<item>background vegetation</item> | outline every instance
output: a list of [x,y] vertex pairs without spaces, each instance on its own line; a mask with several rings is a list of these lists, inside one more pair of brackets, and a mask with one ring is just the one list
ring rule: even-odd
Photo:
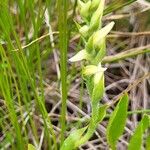
[[[77,0],[72,0],[68,1],[62,0],[55,1],[45,0],[29,0],[25,1],[17,0],[4,0],[0,2],[0,107],[0,150],[11,149],[17,150],[30,149],[46,150],[49,149],[60,149],[60,147],[71,132],[88,124],[91,111],[90,100],[82,75],[83,62],[71,63],[67,60],[76,53],[85,47],[75,22],[81,22],[81,16],[77,8]],[[114,28],[106,38],[107,44],[107,54],[102,61],[102,65],[106,67],[105,76],[105,93],[100,104],[113,104],[107,110],[106,114],[102,122],[98,124],[97,128],[89,141],[80,146],[79,149],[107,149],[114,144],[111,139],[117,140],[117,149],[127,149],[129,142],[134,143],[130,145],[130,149],[150,149],[149,129],[148,116],[150,112],[150,79],[150,56],[148,52],[150,52],[150,5],[149,1],[143,0],[128,0],[106,0],[103,18],[103,26],[113,20],[115,24]],[[111,115],[115,113],[114,109],[120,107],[121,100],[116,107],[116,103],[127,91],[128,99],[127,117],[125,129],[122,133],[116,137],[111,137],[114,133],[110,134],[111,130],[110,123],[114,124],[116,130],[120,125],[119,120],[115,121]],[[123,114],[122,108],[119,112],[119,114]],[[142,146],[142,134],[144,139]],[[133,147],[138,145],[140,147]]]

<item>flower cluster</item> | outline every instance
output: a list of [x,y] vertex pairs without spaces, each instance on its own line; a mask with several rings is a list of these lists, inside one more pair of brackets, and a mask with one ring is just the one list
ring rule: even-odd
[[[89,91],[92,101],[99,101],[101,97],[101,92],[103,91],[96,91],[101,88],[97,86],[103,86],[102,84],[100,85],[100,82],[102,82],[104,72],[106,69],[101,66],[101,62],[105,55],[106,49],[105,42],[107,34],[108,34],[113,27],[114,26],[114,22],[112,22],[108,24],[104,27],[102,29],[102,19],[104,6],[105,0],[88,0],[85,2],[78,0],[79,11],[85,25],[82,26],[82,27],[78,24],[79,31],[82,37],[85,44],[85,46],[83,50],[79,51],[76,55],[69,59],[72,63],[73,62],[84,60],[88,60],[87,61],[89,65],[84,67],[83,70],[83,76],[86,82],[90,82],[86,80],[91,80],[90,86],[89,88],[87,83],[87,88],[92,90]],[[91,85],[93,85],[93,86],[91,89]]]
[[[78,5],[79,11],[83,21],[84,26],[80,26],[77,22],[77,27],[78,27],[85,46],[84,47],[81,51],[79,51],[76,55],[69,59],[70,62],[74,62],[83,60],[87,61],[87,66],[84,66],[83,71],[83,77],[86,83],[89,94],[90,95],[92,112],[91,117],[89,124],[84,130],[80,129],[77,130],[72,133],[65,141],[63,145],[61,150],[65,150],[68,148],[75,148],[85,143],[93,134],[98,124],[102,119],[105,113],[105,110],[107,106],[103,105],[100,105],[100,100],[103,96],[105,87],[104,84],[104,72],[106,69],[101,66],[102,59],[104,58],[106,51],[106,37],[107,35],[113,27],[114,26],[114,22],[112,22],[108,24],[104,27],[102,27],[102,19],[104,7],[105,0],[83,0],[85,1],[78,0]],[[77,139],[74,137],[78,137],[78,139]],[[72,141],[71,143],[68,141]],[[68,146],[71,145],[71,147]]]

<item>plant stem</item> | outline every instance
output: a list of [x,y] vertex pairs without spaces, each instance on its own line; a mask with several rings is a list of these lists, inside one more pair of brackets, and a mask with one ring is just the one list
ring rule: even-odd
[[[142,110],[136,110],[127,112],[128,115],[137,114],[150,113],[150,109],[144,109]],[[111,114],[108,114],[104,117],[106,118],[110,118]]]
[[68,41],[67,28],[67,0],[59,0],[58,3],[59,21],[59,44],[61,56],[60,57],[61,73],[61,94],[62,100],[61,117],[61,146],[64,140],[64,137],[66,121],[66,110],[67,104],[66,106],[67,96],[67,81],[66,83],[67,77],[67,45]]
[[131,49],[117,54],[116,55],[108,56],[104,57],[104,59],[102,61],[103,64],[107,63],[111,63],[117,61],[127,58],[136,56],[137,55],[144,54],[145,53],[149,53],[150,51],[150,44],[148,44],[148,45],[136,48]]

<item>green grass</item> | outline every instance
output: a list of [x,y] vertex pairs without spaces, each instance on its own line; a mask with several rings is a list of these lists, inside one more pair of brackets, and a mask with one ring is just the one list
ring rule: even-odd
[[[76,79],[78,79],[82,76],[81,69],[86,63],[82,63],[78,69],[74,64],[68,63],[68,55],[70,57],[74,51],[78,51],[83,48],[85,43],[77,37],[75,40],[71,40],[79,34],[75,25],[76,15],[78,15],[77,8],[77,0],[72,1],[62,0],[55,1],[53,0],[29,0],[25,1],[19,0],[3,0],[0,4],[0,149],[5,150],[9,149],[16,150],[27,150],[28,144],[32,144],[38,150],[44,149],[45,150],[58,150],[70,133],[71,130],[75,128],[80,128],[88,124],[90,119],[84,119],[81,121],[68,121],[68,116],[72,116],[72,112],[67,111],[67,99],[69,99],[68,94]],[[77,102],[71,101],[80,111],[74,110],[72,109],[74,115],[81,120],[83,116],[81,112],[87,112],[87,107],[84,105],[87,98],[85,95],[85,81],[81,79],[79,82],[79,99]],[[148,46],[146,46],[142,49],[133,49],[127,52],[118,53],[113,56],[105,56],[102,62],[104,64],[122,60],[123,59],[145,53],[150,51]],[[116,5],[114,0],[113,2],[108,4],[104,12],[105,15],[124,7],[130,3],[131,3],[135,0],[130,0],[129,3],[123,0]],[[150,111],[147,107],[146,109],[132,110],[127,113],[128,115],[149,113]],[[51,107],[56,107],[54,106],[60,102],[61,104],[54,114],[59,118],[51,117]],[[49,23],[51,27],[51,33],[49,27],[46,23],[45,18],[45,11],[48,10],[49,19]],[[53,64],[55,68],[56,62],[59,68],[60,66],[60,78],[57,76],[56,67],[53,71]],[[86,141],[92,135],[96,128],[94,125],[92,132],[88,138],[81,140]],[[53,58],[53,52],[57,53],[58,61]],[[45,94],[48,88],[54,88],[55,92],[49,90],[47,95]],[[111,118],[109,113],[105,117],[106,121]],[[53,34],[54,42],[49,38]],[[48,95],[49,94],[55,94],[52,97]],[[55,91],[59,96],[56,98]],[[76,19],[80,19],[79,15]],[[74,96],[72,92],[70,95]]]
[[[29,41],[29,30],[31,25],[33,27],[32,36],[32,40],[37,38],[42,27],[44,14],[46,6],[46,4],[44,8],[42,5],[42,0],[37,3],[29,1],[24,5],[21,0],[17,2],[18,6],[18,11],[16,19],[14,19],[14,15],[10,15],[10,9],[8,3],[8,1],[4,1],[4,3],[0,5],[1,10],[0,19],[0,27],[3,39],[6,43],[3,47],[1,46],[1,53],[0,57],[2,58],[1,67],[1,77],[0,81],[1,88],[0,92],[1,96],[5,99],[6,106],[8,110],[8,119],[2,118],[1,125],[4,129],[2,130],[5,131],[5,124],[9,122],[10,131],[7,129],[5,134],[7,138],[7,134],[13,137],[11,142],[14,148],[21,149],[26,149],[26,145],[30,142],[28,137],[29,130],[33,136],[35,146],[39,146],[39,140],[36,122],[32,113],[36,113],[42,120],[42,125],[44,129],[44,139],[47,144],[47,148],[50,149],[54,144],[54,149],[57,149],[56,139],[49,115],[48,114],[45,105],[43,78],[41,58],[41,52],[39,43],[36,43],[30,47],[23,50],[21,46],[19,34],[16,28],[18,23],[19,33],[22,29],[23,34],[25,34],[25,42],[28,43]],[[37,7],[38,15],[35,15],[34,8]],[[27,23],[25,16],[28,12],[29,17]],[[37,74],[40,77],[38,82],[36,78]],[[11,50],[16,49],[17,47],[18,51],[14,52]],[[28,114],[24,117],[23,117],[26,112]],[[36,5],[40,5],[39,9]],[[15,110],[19,109],[17,113]],[[0,115],[5,115],[4,113]],[[27,121],[25,125],[26,118]],[[35,109],[34,111],[31,109]]]
[[61,114],[61,145],[64,140],[64,136],[66,128],[66,118],[67,100],[67,58],[68,40],[68,32],[67,27],[68,29],[67,20],[68,4],[67,0],[59,0],[58,3],[58,11],[59,15],[58,19],[59,29],[59,41],[60,53],[60,57],[61,75],[61,92],[62,100],[61,98],[62,103]]

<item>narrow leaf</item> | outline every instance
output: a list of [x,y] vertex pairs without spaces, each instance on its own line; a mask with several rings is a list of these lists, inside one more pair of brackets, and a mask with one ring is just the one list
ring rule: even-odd
[[114,0],[109,4],[111,5],[108,5],[104,11],[104,15],[106,15],[112,12],[124,7],[136,1],[137,0]]
[[100,106],[99,110],[99,114],[98,118],[97,123],[100,123],[104,118],[106,114],[106,111],[108,107],[108,105],[102,105],[104,106]]
[[146,150],[150,150],[150,135],[148,135],[146,141]]
[[134,133],[132,137],[131,138],[130,142],[129,143],[128,150],[141,150],[142,144],[142,136],[145,130],[148,128],[149,124],[149,119],[148,115],[144,115],[144,116],[141,121],[138,125],[137,128],[136,128]]
[[72,132],[69,136],[64,142],[60,150],[71,150],[75,149],[76,142],[79,141],[82,135],[87,128],[86,126],[85,128],[79,129]]
[[95,131],[97,126],[104,118],[106,114],[106,111],[108,107],[108,105],[103,105],[99,107],[99,113],[96,115],[95,113],[95,118],[98,120],[94,120],[94,118],[91,119],[90,122],[88,129],[86,133],[81,139],[76,142],[76,147],[79,147],[80,146],[90,139]]
[[111,116],[108,124],[107,131],[107,139],[109,144],[113,150],[117,149],[116,148],[117,141],[119,138],[123,133],[125,127],[127,115],[128,101],[128,96],[126,93],[120,100]]

